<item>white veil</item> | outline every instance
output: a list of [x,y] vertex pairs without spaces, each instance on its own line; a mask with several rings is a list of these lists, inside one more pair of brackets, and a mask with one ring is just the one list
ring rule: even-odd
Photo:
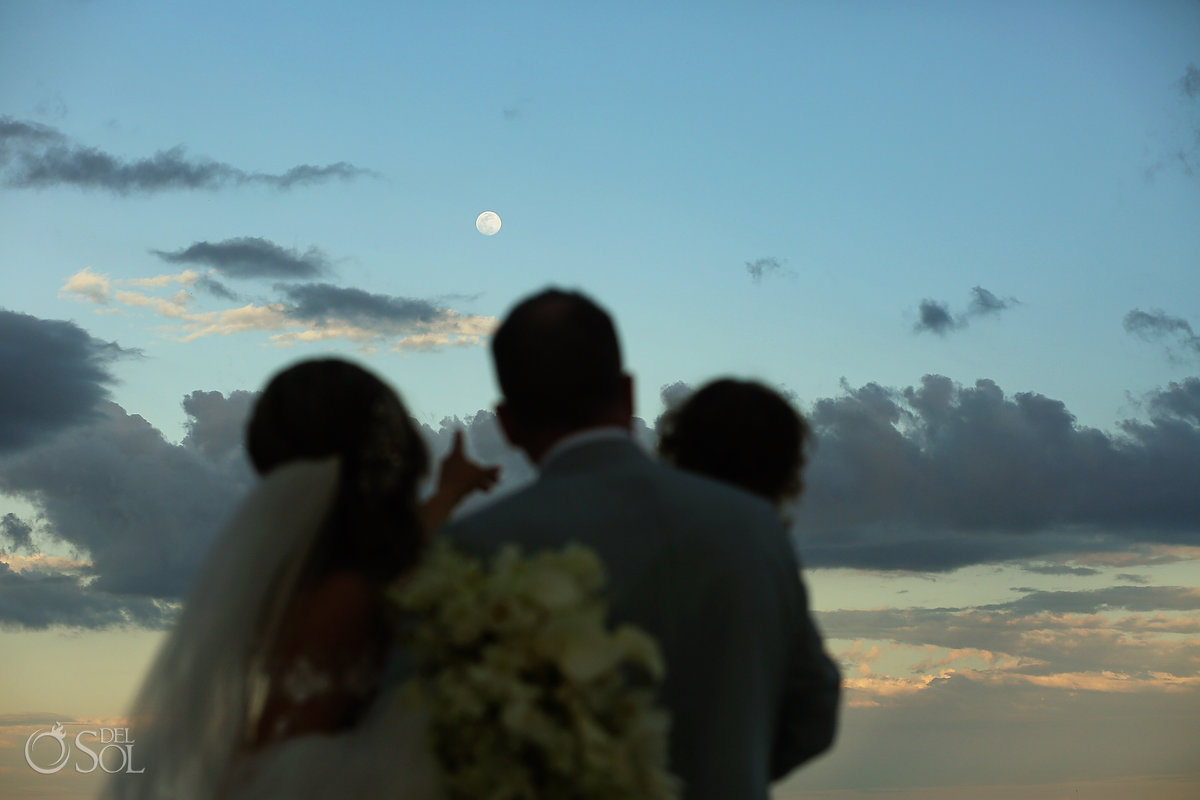
[[229,769],[246,735],[246,724],[256,702],[254,680],[257,659],[268,645],[306,557],[333,501],[339,478],[338,460],[292,462],[272,471],[253,489],[215,543],[176,624],[159,653],[139,693],[129,720],[130,733],[136,742],[142,774],[114,775],[101,795],[108,800],[144,800],[166,798],[173,800],[210,800],[220,793]]

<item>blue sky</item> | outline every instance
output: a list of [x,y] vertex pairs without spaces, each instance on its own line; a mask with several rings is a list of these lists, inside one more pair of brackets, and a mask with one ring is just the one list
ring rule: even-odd
[[[1200,665],[1183,654],[1197,634],[1200,522],[1186,471],[1200,462],[1200,305],[1200,3],[822,3],[496,4],[85,2],[15,0],[0,12],[0,324],[0,364],[27,384],[33,405],[0,400],[0,517],[10,514],[0,606],[15,673],[0,694],[0,715],[13,732],[51,712],[78,719],[117,716],[159,634],[146,598],[173,602],[219,517],[186,518],[161,493],[214,509],[232,504],[247,482],[235,437],[250,395],[284,363],[329,351],[359,359],[391,380],[439,445],[456,417],[469,427],[473,448],[507,465],[511,482],[529,473],[499,442],[487,413],[496,398],[485,346],[489,325],[520,297],[550,282],[586,289],[615,313],[646,421],[661,413],[663,388],[732,373],[784,388],[824,432],[797,529],[817,607],[858,692],[841,749],[797,778],[810,795],[856,799],[884,786],[930,800],[973,779],[917,757],[897,764],[868,733],[910,720],[921,746],[979,751],[978,796],[1033,780],[1051,797],[1064,786],[1158,776],[1137,791],[1190,792],[1198,779],[1179,744],[1116,761],[1063,748],[1055,770],[1030,755],[1006,772],[987,737],[939,740],[934,708],[965,730],[994,723],[1032,687],[1061,694],[1044,706],[1078,721],[1123,714],[1135,729],[1181,733],[1171,709],[1196,707]],[[129,652],[126,668],[97,669],[86,689],[65,690],[38,665]],[[164,525],[179,552],[176,576],[155,589],[136,571]],[[27,613],[43,583],[94,569],[112,591],[81,583],[42,619]],[[49,787],[0,746],[13,792]],[[472,223],[489,208],[504,219],[498,235],[482,237]],[[77,349],[44,350],[52,332],[76,331]],[[1030,706],[1024,728],[1063,738]],[[989,613],[1028,633],[1016,642],[989,625]],[[971,631],[964,641],[934,635],[929,625]],[[1093,753],[1118,753],[1116,738],[1091,743]],[[869,779],[849,768],[866,758],[877,764]]]

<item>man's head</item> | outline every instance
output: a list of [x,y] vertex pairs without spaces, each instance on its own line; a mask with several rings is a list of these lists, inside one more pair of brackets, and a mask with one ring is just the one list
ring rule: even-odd
[[551,288],[525,299],[509,313],[492,340],[492,351],[503,400],[497,411],[509,440],[526,450],[534,460],[558,439],[580,430],[607,425],[629,426],[632,417],[631,380],[622,370],[620,348],[611,317],[583,294]]

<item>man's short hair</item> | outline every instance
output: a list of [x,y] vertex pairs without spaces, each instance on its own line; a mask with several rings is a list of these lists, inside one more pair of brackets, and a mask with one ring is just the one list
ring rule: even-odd
[[549,288],[520,302],[509,314],[493,337],[492,348],[498,380],[505,403],[510,412],[525,422],[542,427],[583,427],[604,415],[621,399],[623,374],[620,349],[614,325],[609,315],[589,298],[578,292]]

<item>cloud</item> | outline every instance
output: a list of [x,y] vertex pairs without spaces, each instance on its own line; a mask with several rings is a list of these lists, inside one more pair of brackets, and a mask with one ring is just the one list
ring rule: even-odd
[[1017,600],[1000,604],[984,605],[978,608],[987,611],[1001,610],[1018,613],[1093,614],[1114,609],[1124,609],[1136,612],[1148,612],[1160,610],[1183,611],[1200,611],[1200,589],[1181,587],[1157,587],[1143,586],[1131,587],[1115,586],[1101,589],[1082,591],[1034,591]]
[[678,381],[660,387],[660,397],[664,410],[656,419],[654,423],[654,430],[659,431],[663,418],[667,412],[682,404],[693,392],[693,388],[685,382]]
[[194,243],[189,247],[174,251],[150,250],[168,263],[206,265],[227,278],[260,278],[299,279],[316,277],[328,271],[328,259],[317,247],[311,247],[302,253],[294,249],[287,249],[265,239],[257,237],[239,237],[215,243],[204,241]]
[[55,433],[90,419],[105,398],[113,381],[109,368],[119,358],[137,355],[138,351],[120,348],[117,344],[96,340],[72,322],[42,319],[0,308],[0,365],[0,375],[4,375],[4,389],[0,393],[0,453],[20,449]]
[[523,97],[501,108],[503,118],[508,121],[514,121],[523,118],[526,114],[526,110],[532,101],[531,97]]
[[745,267],[748,273],[756,283],[760,282],[763,277],[782,274],[783,264],[778,258],[772,257],[758,258],[754,261],[745,263]]
[[111,282],[106,276],[96,274],[86,267],[74,275],[61,287],[60,292],[79,295],[94,303],[104,305],[108,304],[112,290]]
[[98,419],[0,462],[0,492],[24,499],[38,508],[52,537],[87,556],[93,564],[91,589],[117,594],[176,599],[182,593],[217,529],[229,513],[248,480],[248,471],[209,461],[203,453],[165,441],[160,432],[139,416],[129,414],[115,404],[105,403]]
[[968,311],[968,316],[980,316],[990,314],[996,314],[1020,303],[1016,299],[1011,297],[1002,299],[980,286],[974,286],[971,291],[972,296]]
[[1050,575],[1058,575],[1089,576],[1101,574],[1100,570],[1088,567],[1073,567],[1065,565],[1027,565],[1022,567],[1025,571],[1037,574]]
[[1099,663],[1118,677],[1102,690],[1121,691],[1117,680],[1161,681],[1160,688],[1168,688],[1182,680],[1200,683],[1200,653],[1195,646],[1198,642],[1176,637],[1200,634],[1200,590],[1181,587],[1116,586],[1092,591],[1074,592],[1032,592],[1012,602],[959,608],[893,608],[827,611],[819,615],[822,628],[829,639],[855,642],[861,651],[864,642],[890,643],[899,653],[913,659],[908,668],[895,671],[934,678],[944,673],[937,668],[970,659],[975,671],[987,670],[1018,682],[1042,682],[1053,676],[1077,676],[1093,672]]
[[432,323],[439,315],[439,310],[427,301],[423,300],[369,293],[359,289],[340,287],[325,283],[275,286],[291,302],[286,313],[297,319],[309,321],[336,319],[367,327],[379,324],[419,325]]
[[220,282],[205,275],[195,283],[196,288],[206,292],[210,295],[219,299],[232,302],[238,302],[241,298],[236,293]]
[[918,320],[914,327],[915,333],[928,332],[944,336],[948,333],[966,328],[972,318],[997,315],[1001,312],[1021,303],[1015,297],[1000,298],[990,291],[977,285],[970,292],[971,296],[966,312],[954,314],[947,303],[927,298],[921,301],[918,307]]
[[1194,64],[1189,64],[1184,75],[1179,79],[1179,87],[1184,96],[1191,99],[1200,99],[1200,71]]
[[174,604],[148,597],[123,595],[89,589],[75,576],[60,573],[42,574],[12,571],[7,564],[0,562],[0,628],[44,629],[52,627],[103,628],[119,627],[166,628],[177,608]]
[[[1169,358],[1173,361],[1181,361],[1191,358],[1200,358],[1200,337],[1195,334],[1190,324],[1182,318],[1169,316],[1162,309],[1150,312],[1134,309],[1126,314],[1123,321],[1124,328],[1128,333],[1137,336],[1145,341],[1162,343]],[[1179,355],[1179,350],[1183,350],[1183,355]]]
[[[0,493],[25,500],[38,510],[41,535],[80,555],[76,558],[0,555],[0,626],[39,628],[54,626],[98,628],[116,626],[162,627],[170,620],[216,534],[254,479],[243,449],[244,426],[257,394],[248,391],[220,392],[196,390],[183,398],[187,432],[181,444],[172,444],[142,418],[106,402],[91,421],[43,440],[22,452],[0,460]],[[507,492],[534,478],[533,466],[506,443],[492,412],[481,412],[464,420],[447,418],[438,428],[420,425],[432,451],[438,458],[448,450],[455,428],[464,428],[469,451],[482,462],[503,464]],[[11,513],[0,521],[0,542],[31,544],[32,528]],[[488,499],[478,495],[463,507],[467,510]]]
[[919,332],[926,331],[942,335],[963,326],[962,322],[955,320],[946,304],[926,298],[919,305],[919,319],[914,327],[914,331]]
[[243,444],[246,424],[258,394],[242,390],[233,391],[227,396],[219,392],[196,390],[184,397],[182,406],[187,415],[186,434],[181,444],[186,448],[198,452],[214,463],[223,463],[231,459],[245,459]]
[[[498,322],[494,317],[462,314],[428,300],[380,294],[326,283],[277,284],[272,288],[279,296],[260,305],[252,302],[239,307],[207,311],[195,310],[196,298],[188,289],[199,287],[218,300],[238,299],[222,285],[188,269],[179,275],[135,280],[112,280],[86,269],[70,277],[60,291],[92,303],[147,310],[172,322],[170,329],[182,342],[215,335],[266,332],[274,343],[283,346],[340,339],[356,343],[369,352],[383,346],[394,352],[435,350],[446,347],[479,346],[490,335]],[[169,295],[120,288],[161,289],[177,283],[185,287]]]
[[160,151],[149,157],[126,160],[95,148],[78,144],[56,129],[36,123],[20,121],[7,116],[0,118],[0,172],[6,185],[13,188],[44,188],[63,185],[108,191],[120,195],[175,190],[212,190],[241,185],[262,185],[281,190],[335,180],[350,180],[373,173],[345,162],[339,162],[323,166],[299,165],[279,174],[246,171],[223,162],[190,157],[180,146]]
[[1192,115],[1183,142],[1177,145],[1167,145],[1163,154],[1145,170],[1145,176],[1149,180],[1168,167],[1178,168],[1187,177],[1194,177],[1200,169],[1200,116],[1197,116],[1195,103],[1200,99],[1200,72],[1194,64],[1189,64],[1177,83],[1179,94],[1186,106],[1184,113]]
[[32,553],[34,549],[32,538],[32,527],[12,513],[7,513],[0,520],[0,543],[7,542],[9,547],[14,551],[23,551],[27,553]]
[[1191,378],[1150,394],[1148,421],[1125,420],[1114,435],[1078,425],[1062,402],[1031,392],[1008,396],[991,380],[981,380],[969,388],[930,374],[916,388],[891,389],[873,383],[815,403],[809,415],[819,441],[806,474],[806,493],[795,517],[809,565],[938,571],[970,564],[1037,558],[1051,554],[1123,550],[1139,542],[1173,545],[1200,545],[1200,494],[1195,493],[1194,478],[1200,471],[1200,379]]

